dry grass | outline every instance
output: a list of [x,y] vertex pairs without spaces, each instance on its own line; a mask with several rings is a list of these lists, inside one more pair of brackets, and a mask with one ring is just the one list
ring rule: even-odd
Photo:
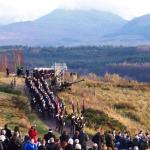
[[[146,84],[138,83],[134,81],[128,81],[117,76],[114,76],[110,81],[111,76],[107,76],[107,80],[101,79],[92,74],[88,77],[84,77],[85,81],[72,86],[72,90],[63,92],[58,95],[65,101],[66,105],[68,111],[71,112],[71,103],[72,99],[75,103],[78,101],[79,105],[82,106],[82,101],[85,100],[85,108],[90,108],[95,110],[99,110],[105,112],[109,117],[119,121],[121,123],[133,134],[142,129],[146,131],[150,131],[150,100],[149,102],[150,94],[150,84]],[[32,114],[27,116],[25,112],[17,107],[18,108],[14,108],[14,104],[12,100],[13,95],[0,92],[0,110],[1,114],[0,122],[0,126],[2,126],[6,123],[12,123],[15,125],[17,122],[25,132],[30,125],[35,121],[40,125],[39,129],[42,133],[43,128],[47,128],[44,125],[40,126],[41,122],[38,119],[38,117]],[[4,77],[4,74],[0,74],[0,85],[6,84],[9,85],[13,77],[8,78]],[[23,89],[23,78],[17,78],[17,89]],[[86,128],[86,131],[90,134],[96,133],[94,128]],[[103,131],[104,130],[99,124],[99,128]]]
[[[48,127],[38,118],[38,116],[30,111],[30,106],[27,98],[23,93],[24,83],[24,79],[22,78],[16,78],[17,84],[15,90],[21,91],[22,94],[18,96],[19,95],[14,94],[14,92],[10,93],[0,92],[0,111],[1,115],[0,120],[0,127],[2,127],[5,125],[3,124],[8,124],[11,129],[13,129],[16,125],[22,127],[20,128],[23,134],[23,135],[27,133],[28,129],[30,128],[32,124],[36,124],[39,135],[39,136],[43,137],[43,133],[45,133]],[[12,75],[8,78],[7,79],[3,73],[0,73],[0,86],[9,86],[14,77]]]
[[[65,100],[67,107],[71,109],[70,105],[72,100],[74,101],[78,101],[81,107],[83,99],[85,100],[85,107],[94,109],[104,111],[108,116],[117,120],[127,127],[128,130],[133,134],[142,129],[146,131],[150,131],[150,100],[149,102],[150,94],[150,85],[146,84],[138,83],[134,81],[121,80],[121,78],[117,76],[118,80],[117,79],[115,83],[115,79],[113,76],[113,80],[108,81],[110,80],[105,81],[104,79],[100,80],[101,79],[94,77],[94,81],[91,77],[83,77],[85,78],[85,82],[73,85],[72,90],[73,91],[66,91],[60,94],[60,98],[61,97]],[[109,78],[111,78],[110,75]]]

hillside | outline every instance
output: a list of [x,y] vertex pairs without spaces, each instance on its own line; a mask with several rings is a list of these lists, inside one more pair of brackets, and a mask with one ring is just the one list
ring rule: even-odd
[[[126,80],[121,78],[117,75],[112,75],[106,74],[104,78],[99,79],[94,75],[92,74],[87,77],[85,77],[85,82],[73,85],[72,90],[73,91],[66,91],[60,94],[60,98],[61,96],[65,101],[68,108],[69,109],[71,109],[71,100],[75,101],[75,106],[77,100],[79,104],[82,108],[82,102],[84,99],[85,103],[85,108],[89,110],[97,110],[93,116],[96,115],[96,117],[99,111],[102,117],[101,119],[105,122],[101,122],[101,124],[98,124],[99,120],[92,120],[89,125],[90,129],[88,127],[87,130],[91,133],[93,133],[97,127],[102,129],[103,130],[109,129],[110,127],[113,129],[117,129],[119,128],[126,129],[132,133],[133,134],[138,132],[139,130],[150,131],[150,110],[149,108],[150,104],[149,100],[150,94],[149,89],[150,91],[150,84],[142,84],[137,82],[131,81]],[[102,116],[106,116],[110,118],[114,119],[113,121],[107,121],[107,118]],[[115,119],[117,122],[113,123]]]
[[[85,130],[92,136],[98,128],[102,131],[115,129],[117,130],[126,130],[131,132],[131,134],[135,134],[140,130],[146,131],[150,131],[150,110],[149,108],[150,104],[149,100],[150,94],[150,84],[144,84],[133,81],[129,81],[120,77],[117,75],[112,75],[106,74],[104,78],[99,78],[93,74],[88,75],[90,76],[79,77],[85,79],[85,81],[72,86],[71,91],[67,90],[59,94],[60,98],[64,100],[67,110],[70,114],[72,112],[71,107],[71,102],[74,101],[75,107],[77,102],[79,103],[79,106],[82,110],[82,105],[83,99],[85,104],[85,116],[87,121]],[[9,85],[13,77],[7,78],[1,73],[0,80],[0,109],[1,113],[0,124],[1,128],[7,122],[12,129],[15,125],[19,125],[24,135],[32,123],[37,124],[37,129],[41,137],[43,133],[46,133],[47,126],[38,118],[36,114],[30,112],[30,107],[27,99],[23,93],[18,89],[23,89],[24,85],[22,78],[17,78],[17,89],[11,89]],[[67,73],[67,79],[71,80]]]
[[150,40],[150,29],[149,31],[150,25],[150,14],[146,14],[148,15],[144,15],[133,19],[128,22],[119,30],[115,33],[111,34],[105,37],[108,37],[110,39],[112,38],[117,40],[117,39],[121,41],[125,41],[131,43],[129,42],[133,43],[136,41],[137,42],[136,44],[137,46],[140,42],[145,41],[145,44],[148,44]]
[[39,136],[43,136],[43,133],[46,133],[46,131],[48,127],[44,124],[42,122],[35,113],[31,113],[31,110],[30,105],[27,98],[22,91],[23,91],[24,86],[24,79],[20,78],[17,78],[17,87],[14,89],[10,88],[10,82],[12,81],[13,77],[6,78],[3,73],[0,73],[0,110],[1,114],[0,121],[0,126],[1,128],[6,124],[13,130],[15,126],[19,126],[23,135],[27,134],[28,130],[31,126],[31,125],[36,124],[39,135]]

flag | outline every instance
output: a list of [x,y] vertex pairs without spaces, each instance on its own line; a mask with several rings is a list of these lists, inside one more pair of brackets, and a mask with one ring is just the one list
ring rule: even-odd
[[72,102],[72,108],[73,114],[75,111],[75,107],[73,101]]
[[80,111],[78,101],[77,102],[77,112],[79,115]]
[[82,114],[84,114],[85,110],[85,106],[84,101],[83,99],[82,111]]

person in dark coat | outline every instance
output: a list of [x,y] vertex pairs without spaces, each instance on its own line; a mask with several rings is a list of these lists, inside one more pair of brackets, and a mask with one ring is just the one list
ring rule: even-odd
[[93,136],[92,141],[92,142],[97,144],[98,148],[98,150],[102,149],[101,148],[101,146],[104,141],[102,135],[101,136],[100,132],[98,132]]
[[4,128],[4,129],[6,132],[6,134],[5,134],[8,139],[9,137],[9,140],[12,136],[11,130],[9,129],[7,123]]
[[71,137],[68,141],[68,145],[66,146],[65,150],[74,150],[74,146],[73,143],[74,143],[72,138]]
[[19,137],[21,138],[21,132],[18,126],[15,126],[14,131],[14,133],[17,132],[19,133]]
[[39,145],[38,150],[46,150],[46,141],[44,140],[42,140],[42,142],[40,146]]
[[109,132],[105,134],[105,138],[107,147],[111,147],[113,150],[114,144],[114,139],[112,134],[109,130]]
[[9,70],[10,69],[6,68],[6,76],[9,77]]
[[56,144],[54,143],[54,139],[55,138],[51,137],[48,144],[47,143],[46,150],[55,150],[56,148]]
[[51,137],[52,138],[53,137],[55,141],[55,135],[53,133],[52,129],[49,129],[48,133],[44,135],[44,138],[47,144]]
[[83,150],[86,150],[86,144],[88,140],[89,139],[87,134],[83,131],[83,130],[82,128],[79,134],[79,143],[80,143]]
[[60,137],[61,144],[63,141],[68,142],[69,138],[69,136],[65,130]]
[[73,137],[73,140],[78,139],[79,139],[79,131],[75,131],[75,133]]
[[19,133],[18,132],[14,132],[14,134],[10,140],[9,150],[22,150],[22,141],[19,136]]

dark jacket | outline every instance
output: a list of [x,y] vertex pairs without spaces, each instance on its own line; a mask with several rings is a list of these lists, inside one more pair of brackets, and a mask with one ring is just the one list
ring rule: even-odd
[[69,138],[69,135],[63,134],[60,136],[60,141],[63,142],[64,141],[68,142]]
[[46,150],[46,146],[40,145],[38,148],[38,150]]
[[48,145],[47,143],[46,150],[55,150],[56,146],[55,143],[49,143]]
[[55,135],[53,133],[49,132],[48,133],[44,135],[44,140],[45,138],[46,143],[48,143],[48,140],[53,137],[55,141]]
[[74,149],[73,145],[69,144],[68,144],[65,149],[66,150],[74,150]]
[[9,149],[12,150],[22,150],[22,140],[18,137],[13,136],[10,140]]
[[82,131],[80,131],[79,136],[79,142],[81,145],[82,146],[86,146],[86,142],[88,141],[88,137],[87,134]]
[[6,132],[6,137],[11,138],[12,136],[11,130],[7,128],[4,128]]

